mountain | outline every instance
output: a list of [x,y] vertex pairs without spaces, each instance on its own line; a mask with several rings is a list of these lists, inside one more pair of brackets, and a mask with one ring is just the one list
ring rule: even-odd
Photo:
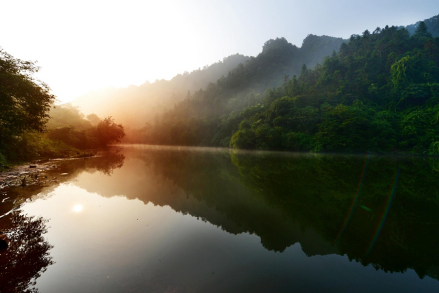
[[[378,28],[372,34],[367,30],[360,35],[352,35],[348,42],[342,42],[338,53],[334,52],[311,70],[304,64],[305,56],[300,49],[281,38],[266,42],[261,53],[233,70],[225,77],[203,90],[198,91],[166,113],[151,125],[147,125],[135,136],[142,142],[152,144],[179,145],[228,146],[244,149],[262,149],[296,151],[403,153],[435,155],[439,153],[439,132],[436,125],[439,108],[439,37],[433,38],[425,23],[420,21],[412,37],[405,28],[392,27]],[[324,38],[320,37],[315,45],[309,48],[317,48]]]
[[[421,22],[405,27],[386,27],[382,30],[378,28],[372,33],[366,30],[362,35],[354,35],[348,40],[326,36],[307,35],[300,48],[290,43],[284,38],[271,39],[264,43],[261,53],[253,58],[235,54],[212,66],[174,77],[171,81],[162,80],[121,89],[110,89],[79,98],[74,102],[87,114],[93,112],[102,117],[110,115],[130,129],[126,142],[138,142],[154,144],[228,146],[241,148],[330,151],[359,151],[398,152],[403,151],[435,153],[435,132],[421,130],[409,135],[408,114],[401,112],[413,110],[428,101],[431,105],[436,96],[438,40],[430,37],[437,35],[439,30],[439,15]],[[384,114],[385,107],[390,107],[393,116],[379,121],[372,118],[362,110],[361,119],[372,128],[368,128],[368,135],[361,134],[361,124],[351,126],[358,130],[358,139],[349,138],[353,132],[334,128],[329,120],[334,113],[328,115],[321,107],[328,106],[330,111],[348,111],[355,103],[363,105],[371,112]],[[324,131],[339,132],[338,142],[325,138]],[[426,140],[418,141],[422,132]],[[360,142],[367,137],[367,142]],[[360,110],[354,107],[352,111]]]
[[[428,19],[426,19],[423,21],[426,25],[427,26],[428,30],[432,35],[434,37],[439,37],[439,14]],[[410,35],[413,35],[415,32],[420,23],[420,21],[417,22],[417,23],[406,26],[405,28],[409,31]]]
[[169,80],[158,80],[153,83],[146,82],[139,86],[131,86],[124,88],[107,88],[102,90],[89,93],[74,100],[72,104],[80,108],[83,113],[89,114],[94,113],[101,117],[112,116],[119,122],[126,126],[135,128],[143,126],[145,122],[153,118],[156,114],[161,113],[186,97],[189,91],[192,92],[205,87],[211,82],[217,81],[221,76],[225,75],[239,64],[244,62],[250,58],[239,54],[235,54],[225,58],[221,61],[197,70],[180,74]]
[[[130,128],[139,128],[144,126],[146,122],[155,120],[157,116],[170,109],[177,103],[185,99],[190,94],[200,90],[206,90],[210,83],[215,83],[221,79],[226,82],[233,79],[231,100],[241,99],[236,95],[261,94],[268,88],[280,86],[286,74],[290,76],[299,74],[303,64],[311,68],[333,52],[338,50],[340,46],[346,40],[325,36],[308,35],[300,48],[289,43],[283,38],[268,41],[264,44],[262,52],[256,57],[248,57],[238,54],[227,57],[222,61],[195,71],[178,75],[168,81],[164,80],[159,80],[153,83],[146,83],[140,86],[132,86],[125,88],[110,88],[85,95],[74,100],[72,104],[80,107],[81,111],[87,114],[94,113],[101,117],[112,115],[116,121]],[[242,78],[242,83],[236,81]],[[231,103],[231,107],[238,106]]]
[[266,94],[259,105],[245,109],[238,116],[239,129],[231,136],[230,145],[237,148],[256,149],[272,149],[296,151],[345,152],[407,153],[436,155],[439,151],[437,147],[439,139],[435,118],[439,109],[439,37],[433,38],[424,23],[420,21],[412,37],[406,29],[386,26],[383,30],[378,29],[372,33],[366,30],[362,35],[353,35],[347,44],[343,43],[338,54],[334,54],[313,70],[303,71],[299,78],[290,79],[280,87]]
[[335,51],[337,52],[340,48],[341,44],[348,41],[341,38],[337,38],[328,36],[318,36],[310,34],[304,39],[301,49],[300,50],[302,59],[304,64],[306,64],[307,68],[314,68],[317,64],[321,64],[325,57],[331,55]]

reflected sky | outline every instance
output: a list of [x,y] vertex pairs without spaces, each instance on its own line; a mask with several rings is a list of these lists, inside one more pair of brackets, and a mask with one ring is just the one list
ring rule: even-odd
[[[53,247],[50,253],[55,263],[37,280],[37,288],[42,292],[320,292],[413,292],[421,288],[423,292],[438,292],[439,282],[430,270],[422,280],[410,266],[420,267],[415,260],[402,254],[400,259],[408,269],[389,271],[390,266],[384,254],[387,246],[394,252],[394,242],[385,242],[389,233],[395,239],[396,212],[392,209],[378,241],[368,260],[365,253],[369,243],[363,244],[353,231],[363,227],[363,233],[375,230],[375,225],[364,227],[363,216],[373,223],[380,223],[382,216],[373,220],[372,213],[360,208],[355,210],[350,223],[337,245],[332,242],[343,222],[345,213],[336,218],[333,231],[319,221],[306,223],[293,213],[314,209],[319,214],[330,215],[317,204],[313,207],[295,199],[296,211],[289,207],[290,197],[312,196],[317,191],[309,188],[309,194],[290,195],[284,200],[278,188],[291,189],[288,185],[293,179],[278,177],[277,185],[271,181],[259,186],[266,176],[262,172],[277,164],[275,158],[262,158],[260,154],[246,154],[233,158],[229,152],[165,151],[136,148],[121,149],[123,165],[110,170],[104,164],[88,161],[71,163],[61,166],[60,172],[70,171],[64,180],[43,197],[34,194],[34,200],[24,205],[20,212],[33,216],[41,216],[50,220],[45,238]],[[366,177],[362,204],[375,210]],[[364,158],[354,162],[356,175],[351,177],[360,178]],[[283,205],[266,196],[264,187],[274,192]],[[341,187],[328,182],[327,193],[341,192]],[[350,207],[358,184],[358,180],[350,197],[346,199],[346,207]],[[433,252],[419,251],[418,256],[436,258]],[[363,256],[359,257],[354,247],[365,247]],[[251,176],[245,174],[249,170],[260,179],[255,184]],[[368,172],[373,174],[375,166],[371,161]],[[393,208],[398,209],[397,192]],[[387,199],[374,206],[387,205]],[[282,157],[283,164],[288,164],[288,157]],[[253,156],[268,163],[255,162]],[[400,239],[401,245],[413,245]],[[386,269],[376,269],[377,264]],[[405,247],[407,252],[414,247]]]

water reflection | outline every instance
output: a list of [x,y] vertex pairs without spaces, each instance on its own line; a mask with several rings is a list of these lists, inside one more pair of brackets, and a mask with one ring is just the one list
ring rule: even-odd
[[[49,254],[53,247],[43,236],[48,232],[47,225],[48,221],[42,217],[31,217],[22,213],[19,207],[39,198],[47,198],[59,184],[72,180],[85,170],[89,172],[99,172],[110,177],[114,169],[123,167],[124,156],[118,148],[105,152],[97,158],[66,161],[60,163],[59,168],[47,171],[42,175],[40,184],[25,187],[11,187],[1,190],[0,197],[0,231],[5,232],[9,240],[9,248],[0,250],[0,292],[39,292],[38,288],[34,288],[38,278],[45,272],[50,265],[54,264],[53,257]],[[81,212],[84,207],[78,204],[73,207],[73,212]]]
[[393,272],[403,272],[412,267],[422,279],[426,275],[438,279],[439,253],[434,249],[439,243],[439,210],[438,185],[439,173],[432,168],[438,164],[436,160],[381,158],[373,158],[364,166],[365,158],[353,157],[327,156],[308,157],[287,160],[279,158],[268,159],[261,156],[247,156],[233,155],[232,160],[237,167],[245,184],[272,205],[282,207],[292,219],[296,219],[302,226],[310,227],[330,243],[334,243],[341,254],[347,254],[350,259],[354,259],[365,265],[371,264],[377,269]]
[[281,252],[298,242],[308,256],[336,253],[366,265],[372,264],[376,269],[392,272],[403,272],[412,267],[422,279],[426,275],[439,279],[439,253],[436,248],[439,243],[439,174],[436,170],[438,163],[435,159],[408,159],[381,157],[370,157],[365,170],[365,156],[296,155],[265,153],[256,154],[243,152],[215,151],[199,151],[192,149],[169,149],[149,148],[124,150],[130,160],[126,162],[127,168],[108,179],[102,178],[101,184],[96,185],[91,177],[83,177],[77,184],[82,187],[105,196],[123,195],[130,199],[135,198],[161,206],[169,206],[176,211],[196,217],[213,224],[232,234],[248,232],[259,236],[265,249]]
[[51,265],[55,263],[50,255],[50,251],[53,247],[44,239],[43,234],[47,233],[47,219],[29,217],[18,212],[14,212],[0,219],[0,230],[7,233],[10,242],[8,248],[0,251],[0,292],[10,293],[15,292],[19,293],[26,292],[40,292],[35,287],[36,281],[47,269]]
[[[195,253],[189,247],[197,247],[198,251],[214,245],[201,238],[186,245],[179,243],[169,244],[173,238],[166,244],[159,241],[164,234],[177,228],[149,231],[152,219],[165,224],[168,216],[153,214],[158,212],[149,209],[147,214],[138,210],[124,208],[120,196],[135,202],[139,200],[145,204],[151,203],[157,206],[168,206],[177,212],[215,225],[230,235],[249,233],[259,237],[261,244],[267,251],[280,252],[279,259],[287,256],[298,242],[306,256],[326,256],[334,260],[333,255],[344,256],[365,266],[371,265],[382,272],[405,272],[409,269],[415,270],[419,278],[429,277],[439,280],[439,174],[438,161],[434,159],[315,155],[237,152],[226,150],[202,150],[187,148],[125,147],[98,158],[61,162],[57,172],[69,174],[58,179],[106,198],[117,199],[121,213],[113,212],[112,217],[119,219],[121,228],[102,226],[98,232],[101,238],[116,230],[118,235],[126,231],[139,230],[127,237],[149,238],[157,245],[170,248],[175,259],[188,258],[185,262],[193,262],[195,267],[203,267],[191,255]],[[159,256],[148,256],[148,270],[140,265],[130,273],[131,287],[138,283],[153,290],[165,290],[167,283],[182,291],[194,287],[193,283],[210,282],[187,276],[185,287],[175,280],[188,273],[178,272],[176,259],[164,270],[157,267],[151,268],[150,258],[159,262]],[[67,189],[62,189],[64,199],[56,201],[57,206],[66,205],[80,217],[85,229],[89,222],[98,219],[104,226],[102,215],[105,202],[85,194],[75,202],[68,201]],[[258,278],[246,268],[247,276],[237,272],[234,265],[223,265],[231,281],[239,275],[242,280],[250,278],[254,290],[261,291],[262,284],[253,281]],[[33,198],[51,195],[53,190],[18,188],[14,191],[17,198]],[[294,280],[289,274],[291,264],[284,264],[270,284],[275,287],[287,280]],[[150,244],[128,249],[137,252],[124,256],[134,262],[137,255],[142,255],[151,249]],[[217,283],[217,290],[204,286],[205,291],[226,291],[224,275],[222,284]],[[318,278],[331,284],[330,271],[320,273]],[[170,280],[166,274],[174,271],[180,276]],[[304,270],[318,270],[320,262],[315,266]],[[206,259],[215,257],[209,249]],[[234,254],[227,261],[240,258]],[[234,290],[250,288],[233,286]],[[86,203],[88,213],[82,212]],[[349,273],[343,270],[341,278]],[[118,282],[127,283],[119,277]],[[410,290],[401,285],[400,289]],[[92,202],[85,203],[88,197]]]
[[123,166],[125,157],[121,152],[121,148],[115,148],[109,151],[102,152],[98,157],[60,161],[55,163],[59,167],[44,172],[39,175],[39,184],[24,187],[8,187],[0,190],[0,217],[25,203],[35,199],[47,197],[60,184],[74,180],[80,174],[86,171],[90,173],[98,172],[107,176],[111,176],[115,169],[119,169]]
[[75,206],[74,204],[73,211],[77,213],[82,212],[83,208],[83,206],[79,204],[76,204]]

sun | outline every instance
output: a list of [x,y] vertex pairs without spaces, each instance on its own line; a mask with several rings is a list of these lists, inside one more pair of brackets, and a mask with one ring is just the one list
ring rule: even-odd
[[79,204],[75,205],[74,204],[73,211],[76,212],[81,212],[83,210],[83,206]]

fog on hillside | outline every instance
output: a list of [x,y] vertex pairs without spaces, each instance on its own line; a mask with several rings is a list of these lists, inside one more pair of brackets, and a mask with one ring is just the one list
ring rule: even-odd
[[[234,83],[240,83],[239,79],[248,79],[244,86],[238,85],[239,89],[238,93],[233,86],[225,92],[211,94],[220,96],[226,94],[232,108],[240,108],[236,103],[236,99],[241,100],[250,93],[254,95],[263,93],[267,88],[279,86],[285,75],[291,76],[300,73],[301,65],[306,64],[310,69],[326,57],[339,48],[344,39],[322,36],[308,35],[300,48],[289,43],[283,38],[268,41],[264,44],[262,53],[255,57],[248,57],[238,54],[232,55],[212,65],[188,73],[180,74],[169,80],[158,80],[153,83],[146,82],[139,86],[131,86],[124,88],[109,88],[89,93],[73,101],[73,105],[78,106],[84,114],[96,113],[99,117],[112,116],[127,128],[135,129],[144,127],[146,122],[155,122],[165,112],[173,108],[175,104],[182,101],[199,90],[206,90],[210,83],[215,83],[220,79],[232,76]],[[239,76],[240,66],[243,66],[257,74],[253,76]],[[249,105],[246,101],[245,106]]]
[[146,82],[139,86],[130,86],[126,88],[109,88],[89,93],[74,100],[72,105],[79,106],[81,111],[86,114],[95,113],[100,117],[111,116],[124,125],[128,127],[135,128],[143,127],[145,122],[153,120],[155,116],[172,107],[176,103],[187,97],[188,92],[193,92],[200,89],[204,89],[209,83],[217,81],[220,77],[225,75],[239,64],[244,62],[250,58],[239,54],[235,54],[225,58],[221,61],[197,70],[180,74],[169,80],[158,80],[153,83]]

